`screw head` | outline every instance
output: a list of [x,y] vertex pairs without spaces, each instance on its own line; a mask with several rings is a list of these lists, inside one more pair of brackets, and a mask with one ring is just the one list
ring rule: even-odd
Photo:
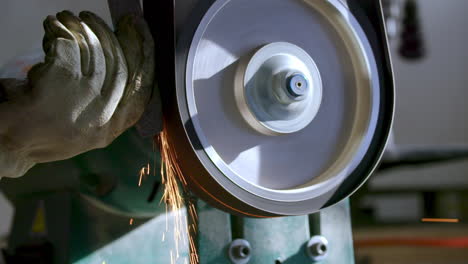
[[309,84],[307,80],[304,75],[299,73],[295,73],[288,77],[286,83],[286,89],[289,95],[294,98],[298,98],[302,97],[307,94],[307,93],[309,89]]
[[323,243],[317,242],[319,243],[313,244],[310,248],[311,252],[312,250],[313,255],[320,256],[322,256],[326,254],[327,249],[327,245],[326,245]]
[[245,258],[249,257],[250,253],[250,248],[243,245],[239,245],[241,246],[234,247],[235,253],[235,255],[239,258],[245,259]]
[[251,257],[251,248],[250,244],[247,240],[241,239],[237,239],[233,241],[232,241],[229,247],[228,252],[229,257],[232,263],[237,264],[247,264]]
[[306,248],[308,256],[310,257],[312,261],[316,262],[324,260],[327,257],[328,253],[328,242],[326,238],[322,236],[313,236],[309,241]]

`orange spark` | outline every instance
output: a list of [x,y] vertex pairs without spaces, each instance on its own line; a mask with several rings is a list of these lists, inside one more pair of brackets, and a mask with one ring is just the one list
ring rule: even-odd
[[422,218],[421,222],[430,222],[447,223],[458,223],[459,221],[459,219],[437,218]]
[[141,170],[140,173],[138,184],[138,187],[141,187],[142,181],[142,179],[144,174]]
[[143,167],[140,171],[139,176],[138,186],[141,187],[143,178],[145,176],[150,175],[150,166],[148,162],[147,166]]
[[134,219],[132,217],[129,222],[129,225],[133,225],[133,223]]
[[[180,168],[175,151],[171,145],[166,129],[164,129],[157,138],[159,144],[161,157],[161,175],[162,183],[165,187],[163,192],[162,199],[160,199],[166,203],[166,232],[168,229],[168,225],[167,216],[168,210],[174,214],[174,230],[175,256],[171,250],[171,263],[175,263],[179,258],[179,253],[180,243],[183,239],[185,234],[188,238],[190,255],[190,263],[195,264],[199,263],[199,261],[193,237],[196,231],[196,225],[192,223],[190,228],[181,210],[185,207],[188,215],[193,223],[195,223],[197,218],[196,213],[195,206],[189,201],[186,202],[179,187],[179,182],[181,183],[183,190],[185,190],[187,183]],[[163,239],[166,237],[163,233]]]

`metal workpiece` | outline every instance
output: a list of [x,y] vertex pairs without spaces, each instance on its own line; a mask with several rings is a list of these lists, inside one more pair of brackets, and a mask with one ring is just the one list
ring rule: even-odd
[[[177,35],[176,62],[176,88],[170,96],[163,99],[171,106],[165,113],[168,121],[167,128],[179,158],[182,171],[186,174],[189,188],[210,204],[234,214],[255,217],[308,214],[335,203],[348,196],[367,179],[380,159],[393,118],[393,81],[385,76],[385,45],[372,43],[380,29],[370,24],[372,30],[366,30],[350,9],[340,1],[282,0],[218,0],[209,2],[198,2]],[[284,17],[284,10],[288,10],[288,19],[278,23],[277,17]]]
[[247,240],[241,239],[237,239],[233,241],[232,241],[228,249],[228,252],[229,258],[233,264],[247,264],[249,261],[251,257],[251,248],[250,244]]
[[307,254],[313,262],[317,262],[322,261],[327,258],[328,252],[328,241],[325,237],[321,236],[315,236],[311,238],[307,244],[306,249]]

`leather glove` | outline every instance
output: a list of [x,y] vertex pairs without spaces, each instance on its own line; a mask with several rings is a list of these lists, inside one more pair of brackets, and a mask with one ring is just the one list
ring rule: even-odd
[[0,177],[16,177],[24,175],[34,164],[66,159],[93,149],[106,147],[118,136],[139,120],[151,96],[154,80],[154,43],[148,28],[143,19],[136,16],[125,16],[119,22],[115,34],[102,19],[89,12],[81,12],[78,17],[66,10],[54,16],[49,16],[44,22],[45,35],[43,40],[44,62],[36,65],[29,71],[27,80],[2,79],[0,84],[3,88],[3,101],[0,101]]

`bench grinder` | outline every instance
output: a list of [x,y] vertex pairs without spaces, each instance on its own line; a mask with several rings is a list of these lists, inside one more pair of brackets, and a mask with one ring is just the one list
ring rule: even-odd
[[[166,131],[187,184],[188,197],[197,212],[194,249],[185,244],[180,245],[176,263],[186,263],[190,252],[197,251],[200,264],[299,264],[312,262],[338,264],[354,262],[348,197],[372,174],[382,156],[392,124],[394,109],[393,79],[381,2],[372,0],[143,0],[144,16],[152,31],[156,46],[157,80],[162,99]],[[175,220],[166,210],[165,203],[158,203],[162,196],[160,175],[138,182],[137,171],[150,160],[149,164],[159,164],[151,146],[132,130],[127,132],[107,148],[90,152],[67,161],[34,167],[25,178],[1,181],[6,195],[13,198],[16,214],[7,254],[12,260],[16,257],[45,256],[31,254],[31,250],[50,253],[56,263],[93,264],[147,263],[168,264],[174,259],[171,225]],[[55,180],[28,183],[28,179],[43,179],[38,175],[60,175],[61,180],[67,177],[67,186],[49,187]]]

